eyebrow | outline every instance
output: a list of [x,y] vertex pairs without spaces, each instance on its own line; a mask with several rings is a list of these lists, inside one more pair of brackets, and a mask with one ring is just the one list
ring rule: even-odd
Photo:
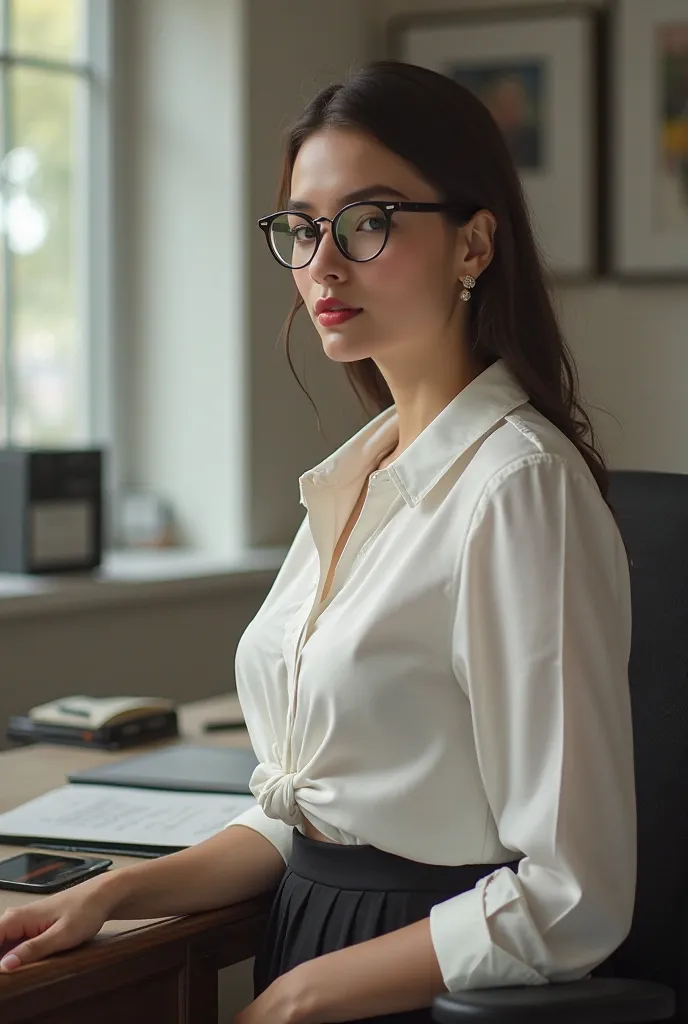
[[[396,189],[384,184],[375,184],[349,193],[341,197],[339,201],[342,206],[359,201],[393,196],[403,200],[408,200],[408,196]],[[290,198],[288,202],[288,208],[294,210],[302,210],[307,211],[313,208],[310,203],[296,199]]]

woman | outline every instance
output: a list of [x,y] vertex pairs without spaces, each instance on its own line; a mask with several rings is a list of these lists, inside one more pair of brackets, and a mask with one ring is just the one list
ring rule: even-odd
[[433,997],[448,989],[542,983],[582,978],[610,955],[630,929],[635,879],[635,811],[627,666],[630,638],[629,584],[625,550],[605,499],[606,471],[576,394],[575,373],[553,316],[513,163],[489,112],[461,86],[428,70],[384,61],[315,96],[290,134],[279,211],[260,222],[273,255],[290,270],[328,358],[342,362],[358,393],[369,399],[379,415],[299,482],[306,516],[265,603],[243,636],[237,654],[237,686],[259,764],[251,783],[258,803],[219,835],[177,855],[112,873],[18,912],[0,926],[0,938],[18,942],[10,968],[92,936],[105,918],[184,913],[219,906],[279,886],[255,969],[256,1000],[238,1016],[242,1024],[283,1021],[429,1021]]

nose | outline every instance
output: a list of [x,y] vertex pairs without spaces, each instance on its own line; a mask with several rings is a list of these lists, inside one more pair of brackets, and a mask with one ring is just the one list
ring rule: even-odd
[[326,281],[344,281],[348,276],[347,260],[338,249],[333,238],[330,224],[323,224],[321,221],[320,226],[322,235],[320,244],[308,268],[312,280],[317,283],[322,284]]

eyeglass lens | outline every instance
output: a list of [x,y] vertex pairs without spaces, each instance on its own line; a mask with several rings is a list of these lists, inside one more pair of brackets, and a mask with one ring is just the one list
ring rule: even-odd
[[[356,261],[365,261],[377,257],[384,247],[386,239],[386,217],[379,207],[368,205],[358,205],[347,209],[338,217],[335,230],[338,243],[347,256]],[[297,213],[285,213],[274,219],[270,227],[272,245],[283,263],[294,269],[304,267],[313,256],[317,243],[317,235],[312,223]]]

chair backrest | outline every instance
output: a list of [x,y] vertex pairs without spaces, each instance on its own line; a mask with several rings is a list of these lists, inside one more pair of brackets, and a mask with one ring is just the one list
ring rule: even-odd
[[688,1020],[688,475],[655,472],[613,471],[609,496],[630,558],[633,617],[632,648],[629,671],[633,713],[638,811],[638,885],[633,925],[629,937],[613,957],[614,972],[621,977],[634,977],[668,983],[678,994],[678,1020]]

